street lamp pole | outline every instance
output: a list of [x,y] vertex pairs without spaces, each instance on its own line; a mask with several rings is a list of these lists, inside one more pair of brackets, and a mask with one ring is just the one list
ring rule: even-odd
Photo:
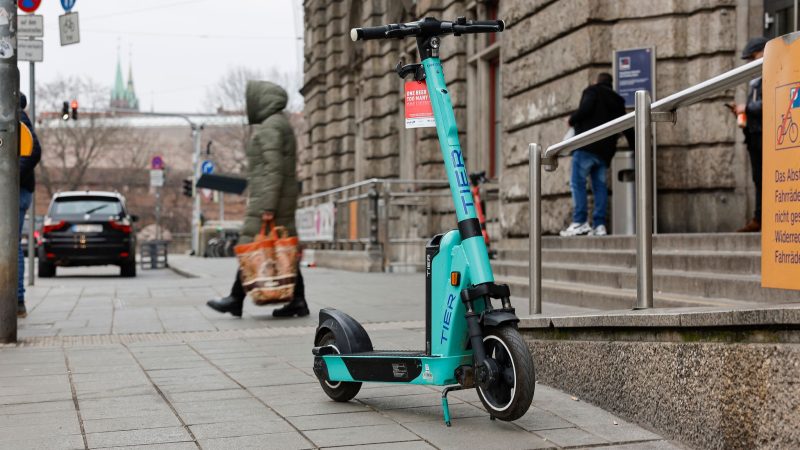
[[[186,121],[191,127],[193,151],[192,160],[193,175],[192,176],[192,187],[193,205],[191,225],[191,245],[193,254],[198,256],[199,250],[199,245],[200,213],[201,205],[200,198],[197,191],[196,184],[201,174],[200,158],[201,152],[200,145],[201,133],[204,128],[204,124],[194,122],[189,114],[179,113],[168,113],[142,112],[136,114],[144,116],[167,117],[173,117],[180,118]],[[213,114],[192,114],[192,116],[213,116]],[[112,112],[117,110],[112,109]]]
[[[28,240],[28,285],[32,287],[35,283],[35,274],[36,240],[34,236],[35,230],[36,205],[35,192],[31,200],[29,225]],[[31,124],[31,133],[35,132],[36,120],[36,111],[35,106],[36,102],[35,87],[35,64],[32,60],[29,64],[30,71],[29,84],[29,116]]]
[[15,0],[0,0],[0,9],[7,17],[7,23],[0,25],[0,185],[0,240],[0,342],[15,342],[17,338],[17,288],[19,237],[19,74],[17,66],[16,25],[17,5]]
[[200,154],[201,150],[200,146],[201,132],[204,126],[192,123],[192,134],[194,151],[193,152],[193,166],[192,191],[193,199],[192,226],[192,251],[195,256],[199,256],[200,226],[200,214],[201,204],[196,185],[198,180],[201,175],[200,158]]

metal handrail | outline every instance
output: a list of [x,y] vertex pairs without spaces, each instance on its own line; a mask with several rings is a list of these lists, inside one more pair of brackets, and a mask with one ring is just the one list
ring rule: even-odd
[[532,314],[540,314],[542,305],[542,253],[541,204],[542,166],[548,171],[554,171],[557,167],[557,156],[563,152],[573,150],[635,128],[636,190],[637,209],[636,223],[637,275],[637,301],[635,308],[651,308],[653,303],[652,260],[652,176],[652,134],[650,130],[654,121],[675,121],[675,110],[697,103],[715,94],[760,76],[764,59],[758,59],[652,103],[648,91],[636,91],[635,111],[551,146],[544,152],[536,142],[529,145],[530,185],[530,259],[529,263],[530,279],[530,310]]
[[371,178],[359,182],[322,192],[305,196],[298,199],[299,202],[304,203],[315,199],[333,195],[342,192],[358,188],[364,186],[376,184],[407,184],[430,185],[436,185],[449,186],[448,182],[445,180],[417,180],[395,179]]
[[[656,113],[673,111],[680,107],[689,106],[699,102],[716,93],[733,87],[749,80],[760,74],[763,63],[763,58],[751,62],[657,101],[651,104],[651,111]],[[557,166],[556,156],[561,153],[580,148],[608,137],[613,136],[634,127],[634,111],[623,116],[551,146],[542,154],[543,164],[547,171],[554,171]]]

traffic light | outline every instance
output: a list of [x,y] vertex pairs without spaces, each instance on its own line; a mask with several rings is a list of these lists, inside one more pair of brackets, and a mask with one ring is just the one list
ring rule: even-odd
[[69,110],[69,102],[65,101],[64,100],[62,107],[62,120],[67,121],[68,121],[70,117]]
[[78,118],[78,101],[73,99],[70,105],[71,107],[71,115],[73,120],[77,120]]
[[192,197],[193,195],[192,178],[190,177],[182,180],[183,182],[183,195],[188,197]]

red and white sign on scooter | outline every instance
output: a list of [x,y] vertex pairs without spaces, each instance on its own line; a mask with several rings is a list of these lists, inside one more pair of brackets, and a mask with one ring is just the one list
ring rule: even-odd
[[407,81],[405,84],[405,128],[435,127],[436,126],[431,103],[425,81]]

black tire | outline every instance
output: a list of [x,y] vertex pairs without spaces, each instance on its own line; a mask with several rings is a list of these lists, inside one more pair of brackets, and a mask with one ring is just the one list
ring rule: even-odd
[[[322,388],[327,395],[333,400],[339,402],[346,402],[355,397],[360,390],[362,383],[358,382],[342,382],[332,383],[326,380],[319,379],[319,381]],[[331,332],[324,334],[317,344],[319,346],[332,345],[336,347],[335,335]]]
[[131,262],[127,262],[120,265],[120,276],[128,278],[136,277],[136,265],[135,261]]
[[42,262],[41,259],[38,265],[38,276],[41,278],[51,278],[56,276],[56,267],[53,263]]
[[485,330],[484,340],[487,356],[493,358],[500,365],[501,375],[492,386],[485,390],[479,385],[477,389],[479,397],[485,408],[492,416],[504,421],[512,421],[521,417],[528,411],[533,398],[535,387],[535,375],[533,361],[527,346],[516,328],[510,325],[506,325],[495,328],[489,328]]

